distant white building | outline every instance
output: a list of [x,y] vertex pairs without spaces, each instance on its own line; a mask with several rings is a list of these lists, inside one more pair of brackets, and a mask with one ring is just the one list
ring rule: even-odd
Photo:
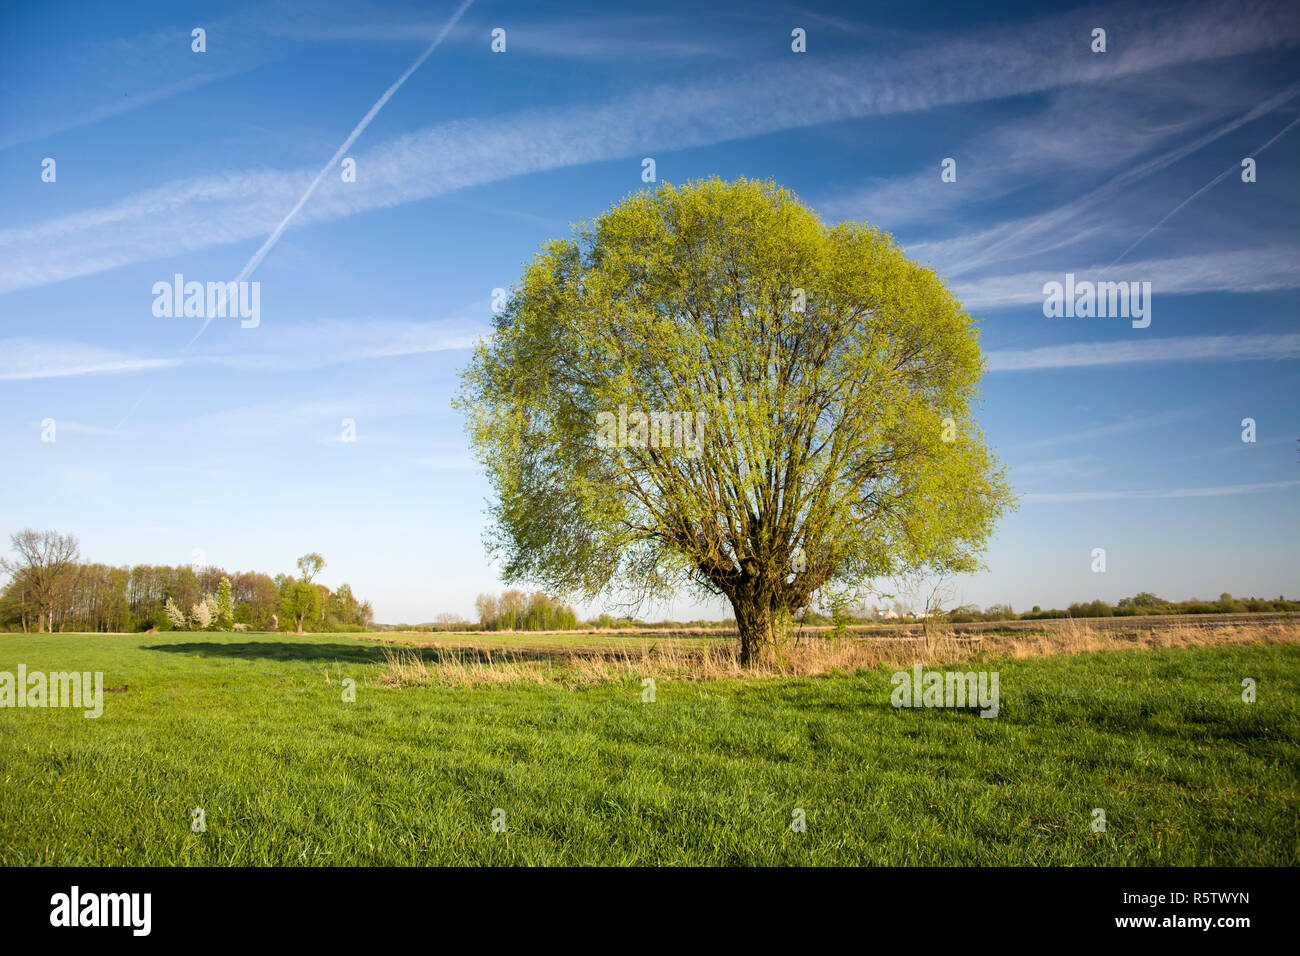
[[911,610],[901,613],[894,609],[890,608],[880,608],[873,605],[867,613],[867,616],[875,620],[886,620],[917,619],[918,615]]

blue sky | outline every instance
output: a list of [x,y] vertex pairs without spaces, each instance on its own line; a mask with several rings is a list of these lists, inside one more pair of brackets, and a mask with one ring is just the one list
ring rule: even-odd
[[[449,402],[471,343],[490,327],[492,289],[511,286],[540,244],[642,187],[642,158],[653,157],[660,182],[709,176],[775,178],[828,220],[861,219],[891,231],[912,257],[937,269],[978,319],[988,360],[981,420],[1024,502],[997,530],[985,573],[958,582],[964,601],[1052,606],[1149,590],[1168,597],[1298,593],[1300,336],[1300,8],[1284,2],[1118,6],[906,3],[873,10],[776,4],[656,4],[613,13],[605,4],[473,2],[349,147],[356,183],[332,166],[249,277],[261,283],[260,325],[216,318],[188,349],[203,320],[154,316],[154,282],[234,280],[377,101],[448,26],[460,3],[68,3],[8,4],[0,14],[0,435],[6,453],[0,531],[49,527],[79,535],[85,558],[114,564],[211,562],[232,570],[291,571],[299,553],[322,551],[327,585],[348,581],[385,622],[428,620],[443,610],[470,615],[475,594],[502,587],[481,543],[487,488]],[[1045,317],[1042,286],[1066,275],[1152,283],[1150,327],[1117,318]],[[726,609],[680,600],[644,616],[720,616]],[[1257,182],[1241,182],[1242,158],[1256,158]],[[206,29],[206,53],[191,51],[192,28]],[[940,182],[941,161],[956,159],[956,182]],[[791,51],[792,29],[806,30],[807,53]],[[1106,53],[1091,52],[1093,28],[1106,29]],[[492,29],[506,30],[506,52],[491,52]],[[1107,549],[1106,573],[1090,570],[1096,547]],[[1242,442],[1242,418],[1256,420],[1256,442]],[[55,159],[55,182],[42,182],[43,159]],[[356,441],[343,441],[343,419],[354,419]]]

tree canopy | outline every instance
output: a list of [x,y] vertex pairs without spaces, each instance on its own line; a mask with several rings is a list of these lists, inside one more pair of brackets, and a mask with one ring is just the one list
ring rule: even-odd
[[79,546],[76,538],[53,531],[40,532],[29,528],[10,535],[11,548],[18,555],[16,559],[0,558],[0,570],[11,576],[11,585],[19,592],[20,600],[28,596],[36,611],[37,631],[54,630],[53,616],[55,607],[62,593],[74,578],[79,555]]
[[789,191],[769,182],[709,180],[638,193],[541,249],[466,368],[458,406],[466,413],[470,438],[495,492],[488,541],[509,581],[533,581],[561,594],[667,596],[685,584],[731,600],[747,661],[774,644],[783,614],[808,605],[821,588],[865,588],[874,579],[923,568],[954,572],[973,570],[996,520],[1013,501],[1009,487],[972,414],[983,360],[972,319],[935,273],[908,260],[887,233],[857,222],[826,226]]

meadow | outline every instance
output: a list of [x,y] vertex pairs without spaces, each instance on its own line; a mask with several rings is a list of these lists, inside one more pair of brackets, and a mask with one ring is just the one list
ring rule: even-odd
[[[0,671],[103,671],[104,715],[90,720],[74,709],[0,709],[0,865],[423,865],[427,864],[858,865],[863,864],[1296,865],[1300,859],[1300,637],[1292,625],[1189,634],[992,635],[981,642],[811,638],[770,673],[737,675],[727,642],[690,636],[544,635],[467,637],[174,633],[139,635],[0,634]],[[895,709],[890,674],[910,661],[999,672],[1001,705],[995,720],[964,709]],[[1257,701],[1242,701],[1242,679],[1257,681]],[[1105,832],[1093,829],[1096,809],[1105,811]]]

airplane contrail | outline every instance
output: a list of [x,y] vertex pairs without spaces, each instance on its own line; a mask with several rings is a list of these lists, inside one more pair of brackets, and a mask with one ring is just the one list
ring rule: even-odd
[[949,272],[961,274],[998,261],[998,253],[1027,234],[1033,233],[1045,220],[1050,219],[1057,225],[1067,222],[1087,208],[1105,200],[1109,200],[1122,190],[1168,167],[1226,135],[1270,113],[1300,96],[1300,82],[1296,82],[1252,108],[1246,113],[1210,132],[1123,172],[1084,195],[1053,211],[1049,215],[1037,217],[956,264]]
[[[331,169],[335,168],[343,156],[388,101],[405,82],[437,48],[474,0],[464,0],[428,47],[394,83],[384,93],[369,110],[316,176],[302,196],[274,230],[240,272],[235,281],[244,281],[258,266],[278,241],[291,221],[311,196]],[[203,333],[214,317],[209,315],[192,340],[191,345]]]
[[[1241,168],[1239,163],[1234,163],[1209,182],[1181,202],[1136,240],[1105,268],[1109,269],[1113,266],[1173,216],[1201,195],[1216,185],[1226,177]],[[1251,156],[1255,156],[1267,149],[1300,121],[1300,116],[1290,123],[1266,142],[1254,150]]]
[[[278,241],[289,224],[320,184],[388,101],[406,81],[438,47],[474,0],[463,1],[429,46],[384,93],[369,110],[320,171],[294,206],[281,221],[239,273],[235,281],[242,282],[255,270]],[[187,354],[215,317],[208,316],[193,337],[180,352],[181,357]],[[147,389],[122,418],[114,429],[119,429],[147,396]]]

